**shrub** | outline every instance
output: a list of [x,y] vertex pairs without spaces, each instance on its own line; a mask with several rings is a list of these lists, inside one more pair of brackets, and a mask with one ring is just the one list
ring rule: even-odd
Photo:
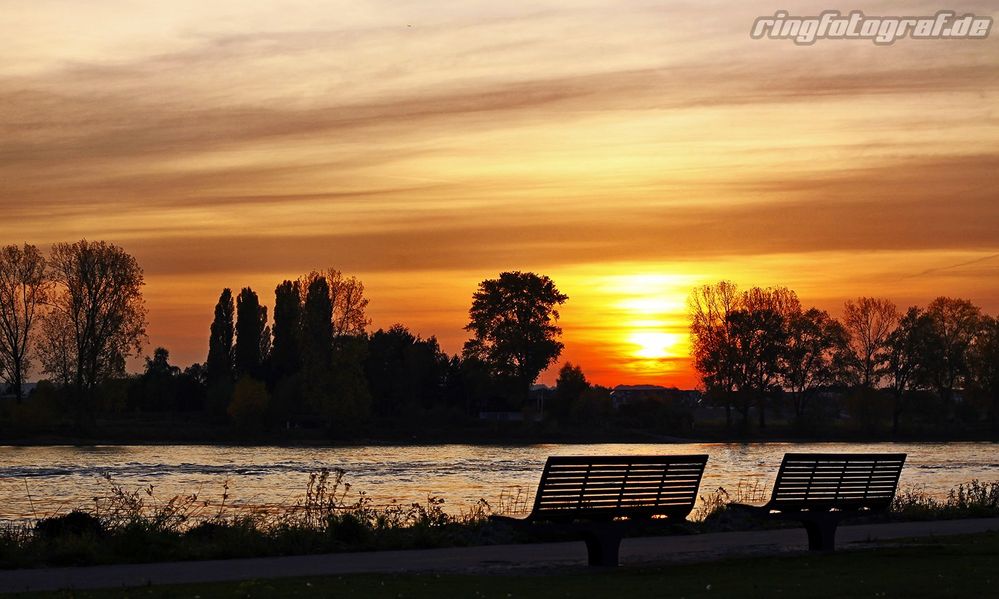
[[243,377],[235,386],[231,401],[228,406],[227,412],[237,430],[244,433],[256,433],[262,431],[265,427],[265,418],[267,414],[269,402],[269,396],[265,384],[249,377]]
[[77,509],[65,515],[44,518],[35,522],[34,532],[41,539],[49,540],[69,536],[91,536],[97,538],[103,537],[106,531],[99,519],[89,513]]

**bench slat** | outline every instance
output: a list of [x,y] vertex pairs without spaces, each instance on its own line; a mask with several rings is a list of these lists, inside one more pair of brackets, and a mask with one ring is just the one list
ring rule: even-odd
[[770,507],[781,510],[804,510],[841,507],[851,509],[859,507],[874,509],[882,509],[888,506],[894,496],[905,459],[905,454],[833,454],[829,453],[813,454],[788,453],[784,457],[774,485]]
[[682,455],[678,456],[552,456],[548,459],[537,490],[531,518],[551,520],[608,519],[620,517],[646,517],[661,516],[671,518],[684,518],[693,507],[708,455]]

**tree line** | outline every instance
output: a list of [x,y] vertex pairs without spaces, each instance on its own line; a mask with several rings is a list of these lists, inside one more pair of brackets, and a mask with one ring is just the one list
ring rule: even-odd
[[214,308],[205,361],[182,369],[170,363],[169,350],[158,346],[146,359],[142,374],[127,376],[127,360],[140,354],[146,341],[146,308],[142,297],[143,273],[135,258],[113,243],[84,241],[54,245],[47,257],[35,245],[9,246],[0,249],[0,375],[21,404],[23,383],[33,368],[46,376],[38,391],[57,398],[73,411],[77,429],[93,428],[95,414],[188,414],[213,424],[228,424],[245,433],[264,433],[296,428],[322,429],[338,436],[357,434],[373,424],[407,429],[431,419],[438,424],[469,419],[482,409],[524,409],[532,383],[562,352],[557,307],[567,299],[547,276],[511,271],[482,282],[472,299],[467,329],[472,335],[460,354],[447,355],[434,337],[422,338],[400,324],[370,332],[364,283],[332,267],[283,281],[275,287],[272,315],[253,288],[223,289]]
[[135,259],[118,246],[101,241],[82,240],[75,243],[56,243],[47,257],[34,245],[0,247],[0,372],[13,391],[19,404],[23,399],[23,385],[35,355],[48,376],[71,393],[77,425],[84,426],[92,419],[97,390],[101,382],[109,378],[125,376],[126,359],[140,351],[145,340],[146,311],[141,292],[144,281],[142,270]]
[[367,300],[362,281],[331,268],[281,282],[274,290],[273,326],[268,326],[267,312],[253,289],[243,288],[235,298],[229,288],[223,290],[216,305],[204,374],[208,406],[217,416],[224,412],[237,427],[260,430],[277,425],[322,427],[342,436],[375,421],[409,427],[435,412],[434,420],[460,420],[491,404],[521,410],[527,401],[531,384],[561,354],[557,306],[567,299],[547,276],[510,271],[482,282],[472,300],[467,330],[473,334],[461,353],[453,356],[443,351],[435,337],[423,339],[400,324],[368,334]]
[[862,297],[845,302],[842,320],[831,317],[827,311],[803,306],[794,291],[784,287],[740,289],[732,282],[723,281],[695,288],[688,298],[693,361],[709,400],[725,408],[727,426],[733,427],[733,416],[739,417],[739,428],[749,430],[752,410],[756,413],[758,428],[766,428],[768,410],[783,403],[789,404],[795,421],[801,425],[815,419],[824,408],[816,399],[832,390],[847,396],[855,419],[876,422],[882,412],[889,412],[892,431],[898,433],[903,416],[919,416],[940,421],[940,425],[976,420],[984,411],[994,430],[999,430],[999,319],[987,315],[971,301],[940,296],[924,307],[914,306],[901,310],[888,298]]
[[[554,391],[531,391],[539,374],[557,361],[563,349],[558,310],[568,299],[548,276],[527,272],[505,272],[481,282],[471,299],[465,347],[454,355],[443,351],[435,337],[423,338],[401,324],[371,332],[364,283],[331,267],[277,283],[270,313],[254,288],[222,289],[208,330],[206,360],[183,369],[172,364],[167,348],[155,347],[140,374],[128,375],[125,365],[145,347],[147,314],[142,294],[144,274],[136,259],[114,243],[83,241],[55,244],[47,255],[31,245],[0,247],[0,379],[21,407],[27,376],[45,375],[24,411],[42,424],[69,418],[79,432],[94,429],[97,416],[152,415],[235,429],[242,433],[280,435],[289,430],[310,429],[338,437],[470,425],[483,412],[544,414],[544,426],[593,431],[620,428],[682,432],[694,427],[693,407],[646,397],[611,407],[611,389],[589,384],[579,366],[563,364]],[[842,319],[801,303],[794,291],[783,287],[741,289],[724,281],[694,289],[689,298],[692,363],[700,376],[706,405],[723,409],[728,430],[766,429],[775,414],[805,430],[839,419],[841,408],[857,423],[875,428],[884,420],[898,433],[904,421],[922,420],[935,430],[978,421],[983,415],[999,431],[999,322],[968,300],[943,297],[902,311],[889,299],[861,297],[845,303]]]

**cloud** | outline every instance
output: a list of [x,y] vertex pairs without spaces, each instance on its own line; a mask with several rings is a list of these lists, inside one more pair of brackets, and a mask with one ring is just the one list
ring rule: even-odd
[[[330,263],[355,272],[411,280],[426,272],[493,272],[507,268],[551,268],[600,263],[687,263],[781,255],[806,266],[810,256],[839,251],[863,262],[869,252],[894,251],[927,256],[925,265],[907,264],[913,273],[939,267],[933,256],[989,254],[999,250],[994,174],[999,164],[999,135],[995,111],[999,36],[975,44],[901,41],[888,49],[865,43],[819,43],[807,49],[773,40],[749,40],[748,27],[759,8],[737,3],[622,6],[588,2],[517,5],[358,3],[320,10],[310,3],[220,3],[157,11],[154,18],[139,18],[128,5],[90,9],[45,5],[38,11],[18,11],[5,47],[13,58],[0,68],[0,213],[8,241],[48,242],[83,237],[112,239],[138,255],[150,276],[162,280],[299,272]],[[993,263],[983,262],[946,273],[980,277],[983,293],[996,295]],[[874,3],[868,14],[890,14],[894,3]],[[405,293],[391,300],[406,307]]]

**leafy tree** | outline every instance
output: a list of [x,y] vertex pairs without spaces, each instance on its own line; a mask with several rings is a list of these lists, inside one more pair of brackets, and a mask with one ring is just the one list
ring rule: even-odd
[[591,387],[580,366],[566,362],[559,371],[553,399],[550,403],[550,415],[558,421],[567,421],[574,406],[580,402],[584,393]]
[[31,347],[33,330],[46,302],[50,284],[48,279],[46,262],[38,248],[24,243],[23,247],[11,244],[0,249],[0,379],[12,388],[18,404],[23,400],[23,381],[30,369],[29,351]]
[[56,289],[51,302],[52,316],[46,328],[47,343],[42,343],[42,356],[47,372],[71,380],[77,396],[78,424],[90,417],[96,389],[101,382],[110,377],[123,375],[127,356],[140,351],[145,338],[146,312],[141,291],[144,281],[142,270],[135,259],[118,246],[104,242],[90,242],[83,240],[76,243],[60,243],[53,246],[50,262],[52,276]]
[[953,392],[968,374],[968,364],[969,351],[979,331],[981,319],[981,310],[968,300],[938,297],[927,306],[924,317],[927,319],[926,340],[922,345],[924,354],[920,360],[922,379],[936,391],[938,396],[949,410],[953,407]]
[[786,288],[752,288],[740,294],[734,283],[723,281],[713,285],[706,285],[694,290],[688,300],[691,323],[692,355],[695,367],[701,376],[708,397],[726,401],[727,423],[731,426],[731,408],[734,404],[741,416],[743,430],[748,430],[750,408],[756,404],[761,429],[766,426],[766,398],[780,388],[782,360],[787,343],[789,321],[801,313],[800,303],[794,292]]
[[306,405],[318,414],[325,411],[324,406],[330,399],[332,393],[333,333],[332,316],[333,312],[328,283],[325,277],[315,277],[308,283],[301,321],[303,395]]
[[272,350],[270,356],[270,371],[275,382],[294,375],[299,369],[301,365],[302,300],[301,293],[301,288],[298,282],[287,280],[276,287],[275,294],[273,336]]
[[194,363],[183,370],[177,380],[177,397],[176,406],[183,411],[199,411],[205,409],[208,382],[206,369],[202,364]]
[[907,407],[907,395],[916,382],[920,367],[920,361],[924,353],[922,347],[927,339],[927,320],[919,307],[910,307],[899,319],[896,327],[889,335],[885,344],[886,355],[884,371],[885,378],[894,402],[892,413],[892,432],[897,435],[900,425],[900,419]]
[[559,292],[551,278],[533,273],[503,272],[497,278],[483,281],[474,295],[470,311],[470,322],[464,328],[475,336],[464,345],[465,357],[476,357],[489,366],[494,376],[511,381],[517,388],[522,401],[526,402],[532,385],[540,373],[555,361],[561,353],[563,345],[558,339],[562,329],[556,325],[559,315],[557,307],[567,300],[568,296]]
[[449,359],[441,350],[435,337],[424,340],[397,323],[387,330],[380,329],[371,335],[367,344],[367,354],[364,361],[364,369],[376,416],[385,419],[411,418],[415,411],[426,410],[443,403],[443,392],[447,377]]
[[844,323],[850,338],[850,346],[853,353],[851,363],[855,381],[864,389],[872,389],[878,386],[886,356],[886,343],[898,320],[898,312],[894,303],[884,298],[861,297],[856,300],[847,301],[844,306]]
[[830,317],[827,312],[813,308],[805,311],[792,312],[787,318],[785,344],[780,357],[782,385],[790,393],[794,406],[796,418],[800,421],[805,415],[806,402],[817,389],[835,382],[839,373],[842,359],[848,344],[848,336],[842,324]]
[[206,373],[209,384],[232,381],[234,360],[233,352],[235,308],[232,293],[229,288],[225,288],[221,293],[214,312],[214,319],[211,325],[211,333],[209,343],[209,351],[206,363]]
[[138,394],[134,403],[144,411],[175,411],[178,407],[178,379],[181,374],[181,369],[169,363],[169,351],[162,347],[157,347],[154,351],[153,356],[145,358],[145,369],[134,387]]
[[243,377],[236,383],[231,400],[227,409],[228,414],[237,430],[244,433],[256,433],[261,431],[265,428],[269,397],[265,384],[250,377]]
[[367,350],[367,338],[359,335],[337,337],[333,355],[331,374],[331,394],[324,403],[324,415],[327,419],[331,432],[339,436],[353,436],[369,419],[371,412],[371,396],[364,373],[363,366]]
[[972,391],[988,401],[990,419],[993,432],[999,432],[999,317],[992,317],[984,316],[981,320],[980,330],[970,350],[968,363],[969,369],[969,386]]
[[455,354],[448,362],[444,392],[445,402],[452,410],[459,411],[467,417],[474,417],[488,402],[492,397],[498,394],[495,381],[488,366],[475,356],[464,357]]
[[728,316],[731,348],[734,366],[734,379],[741,399],[740,406],[744,429],[748,428],[749,405],[755,401],[760,428],[766,428],[766,408],[768,396],[779,389],[780,377],[780,363],[787,340],[788,333],[787,324],[793,315],[800,312],[800,303],[795,293],[787,288],[763,288],[755,287],[742,294],[737,308]]
[[267,326],[267,308],[259,304],[259,299],[256,293],[250,288],[243,288],[236,300],[236,318],[234,354],[234,371],[237,379],[247,376],[261,378],[263,361],[269,344],[269,330]]
[[590,386],[570,408],[570,421],[577,425],[595,428],[605,428],[611,415],[611,404],[610,389],[600,386]]

